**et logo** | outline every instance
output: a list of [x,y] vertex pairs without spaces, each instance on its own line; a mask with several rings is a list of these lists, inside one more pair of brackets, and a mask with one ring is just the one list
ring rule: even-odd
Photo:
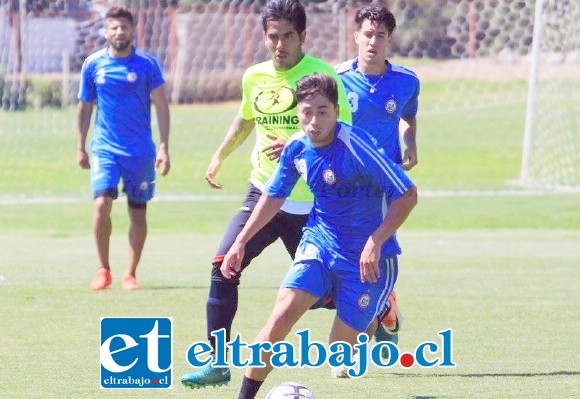
[[100,321],[100,385],[103,390],[112,388],[121,389],[144,388],[155,389],[172,389],[173,367],[172,318],[112,318],[102,317]]

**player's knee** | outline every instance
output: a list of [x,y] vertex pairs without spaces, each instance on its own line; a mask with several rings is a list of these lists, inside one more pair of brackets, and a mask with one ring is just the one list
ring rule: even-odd
[[239,273],[231,278],[227,279],[222,275],[221,271],[221,267],[222,263],[220,262],[215,262],[212,264],[211,277],[211,281],[213,282],[234,285],[236,286],[240,284],[240,278],[241,274]]
[[113,198],[112,197],[103,195],[103,196],[96,197],[94,201],[94,211],[96,215],[108,216],[109,215],[111,211]]

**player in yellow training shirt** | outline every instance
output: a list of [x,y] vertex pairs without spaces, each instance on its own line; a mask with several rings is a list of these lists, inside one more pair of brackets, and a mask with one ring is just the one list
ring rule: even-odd
[[[256,133],[256,143],[251,156],[252,170],[248,184],[248,190],[244,204],[229,223],[213,263],[207,310],[207,337],[215,350],[215,341],[212,332],[224,328],[226,332],[226,341],[230,341],[231,326],[237,309],[238,297],[239,274],[231,279],[225,279],[219,270],[225,255],[244,226],[262,193],[264,185],[278,166],[278,160],[286,140],[301,128],[297,115],[298,111],[295,95],[296,83],[302,77],[317,72],[326,73],[335,79],[339,88],[340,119],[344,122],[351,124],[350,109],[343,85],[332,67],[320,60],[305,54],[302,49],[306,34],[306,15],[303,5],[297,0],[270,0],[261,12],[265,43],[271,59],[247,69],[242,80],[243,95],[239,113],[233,120],[223,141],[213,156],[206,172],[205,178],[212,188],[221,188],[215,177],[225,159],[245,141],[255,127]],[[313,197],[305,182],[300,180],[276,216],[247,243],[240,273],[268,246],[280,238],[293,259],[296,251],[304,224],[312,207]],[[224,385],[231,381],[230,368],[215,368],[210,364],[182,377],[181,381],[185,386],[193,388]]]

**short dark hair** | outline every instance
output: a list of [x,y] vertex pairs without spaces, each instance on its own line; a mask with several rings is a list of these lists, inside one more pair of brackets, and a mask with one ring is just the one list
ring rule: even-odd
[[133,17],[132,13],[126,7],[120,6],[114,6],[109,9],[105,15],[105,19],[114,18],[124,18],[128,20],[132,25],[134,24]]
[[356,30],[358,31],[361,29],[363,21],[365,20],[380,22],[384,23],[390,36],[396,28],[396,21],[394,16],[386,7],[368,5],[358,9],[355,15],[355,20]]
[[269,0],[266,4],[262,12],[262,22],[264,33],[267,29],[267,22],[272,21],[279,21],[282,19],[289,21],[298,33],[304,32],[306,28],[306,13],[304,7],[299,0]]
[[312,96],[319,94],[327,98],[333,105],[338,106],[338,92],[336,80],[325,73],[315,73],[310,75],[303,77],[297,81],[296,100],[299,103]]

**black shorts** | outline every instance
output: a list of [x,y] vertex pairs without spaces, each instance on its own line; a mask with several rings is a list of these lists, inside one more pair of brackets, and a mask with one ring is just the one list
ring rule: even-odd
[[[275,217],[265,226],[246,244],[245,251],[245,255],[242,261],[242,272],[249,264],[256,257],[267,247],[279,238],[281,239],[292,259],[293,259],[301,237],[302,229],[306,223],[309,215],[296,215],[287,213],[283,211],[279,211]],[[224,234],[218,251],[213,260],[212,277],[212,281],[218,281],[229,282],[239,284],[239,275],[229,280],[225,279],[220,272],[220,267],[225,255],[245,225],[263,192],[249,182],[246,199],[236,215],[231,219]]]

